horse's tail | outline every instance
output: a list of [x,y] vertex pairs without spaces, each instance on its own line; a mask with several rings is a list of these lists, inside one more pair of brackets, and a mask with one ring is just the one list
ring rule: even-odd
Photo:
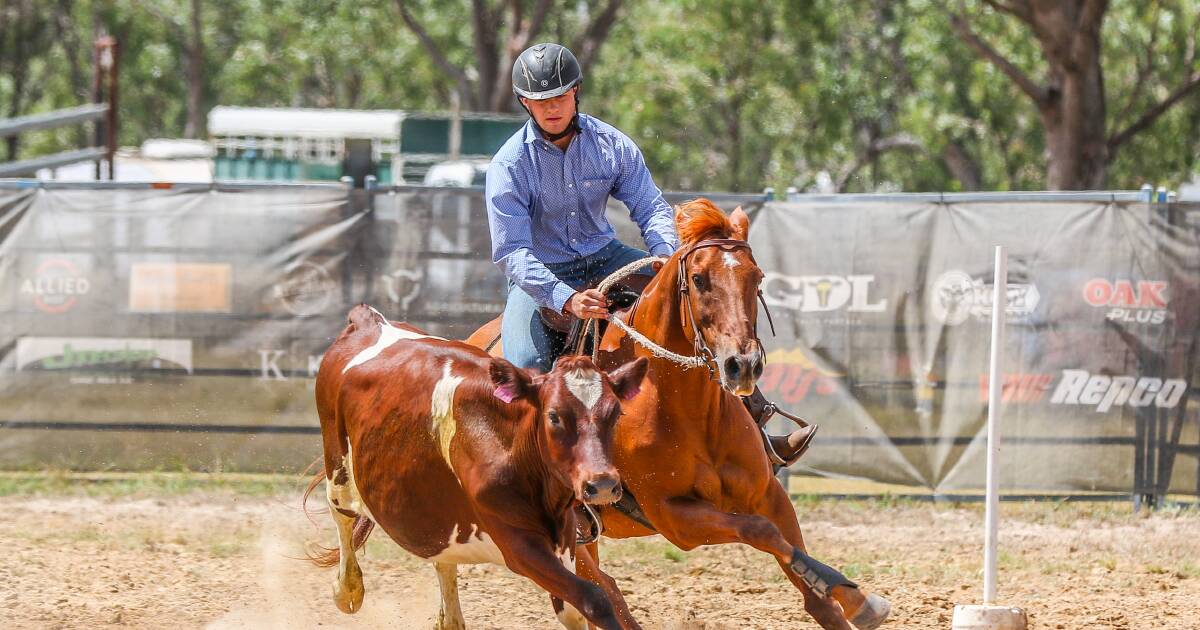
[[[332,567],[340,562],[341,556],[339,547],[328,548],[311,542],[306,550],[306,557],[315,565],[322,568]],[[356,515],[353,524],[352,544],[355,551],[362,547],[374,529],[375,524],[372,520],[361,515]],[[306,515],[312,520],[311,513],[308,508],[308,498],[315,489],[326,477],[323,471],[316,474],[309,483],[303,495],[302,505]]]

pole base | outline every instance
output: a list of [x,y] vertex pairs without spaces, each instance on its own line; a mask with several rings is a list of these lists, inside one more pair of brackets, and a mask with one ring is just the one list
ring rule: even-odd
[[952,622],[952,630],[1027,630],[1027,615],[1023,609],[1014,607],[993,605],[955,605]]

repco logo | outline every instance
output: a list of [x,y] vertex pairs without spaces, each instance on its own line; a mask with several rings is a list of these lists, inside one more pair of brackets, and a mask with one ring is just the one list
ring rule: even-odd
[[1163,379],[1148,377],[1137,378],[1124,376],[1093,375],[1084,370],[1063,370],[1061,379],[1057,386],[1050,403],[1074,405],[1094,405],[1097,412],[1106,412],[1114,406],[1146,407],[1152,405],[1162,408],[1175,408],[1188,388],[1187,382],[1181,379]]
[[870,292],[875,276],[865,275],[836,276],[832,275],[792,276],[769,271],[764,277],[763,286],[764,300],[769,305],[782,307],[802,312],[826,312],[844,309],[850,312],[884,312],[887,307],[887,298],[872,302]]
[[1114,282],[1101,278],[1097,278],[1089,281],[1083,288],[1083,296],[1086,302],[1094,307],[1108,308],[1106,319],[1126,323],[1161,324],[1166,320],[1168,299],[1167,295],[1168,283],[1161,281],[1142,281],[1118,280]]

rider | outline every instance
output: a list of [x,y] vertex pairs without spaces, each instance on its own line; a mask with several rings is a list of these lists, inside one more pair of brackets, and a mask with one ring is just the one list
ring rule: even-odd
[[[638,146],[618,129],[577,110],[582,72],[572,51],[552,42],[530,46],[516,59],[512,72],[513,91],[531,119],[498,150],[487,171],[486,198],[494,261],[509,279],[509,291],[502,321],[503,354],[514,365],[550,371],[555,344],[538,311],[539,307],[585,319],[605,319],[608,313],[606,297],[591,287],[618,269],[649,254],[619,242],[604,213],[610,195],[626,204],[652,255],[668,257],[679,245],[671,209],[652,179]],[[788,436],[771,436],[767,445],[780,459],[791,464],[806,448],[815,428],[805,426]],[[744,401],[761,425],[774,409],[757,391]],[[640,273],[654,275],[649,265]]]

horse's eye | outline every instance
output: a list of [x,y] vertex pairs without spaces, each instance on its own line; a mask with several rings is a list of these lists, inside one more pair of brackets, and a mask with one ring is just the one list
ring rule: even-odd
[[699,289],[703,290],[705,287],[704,278],[698,273],[693,273],[692,278],[693,284]]

